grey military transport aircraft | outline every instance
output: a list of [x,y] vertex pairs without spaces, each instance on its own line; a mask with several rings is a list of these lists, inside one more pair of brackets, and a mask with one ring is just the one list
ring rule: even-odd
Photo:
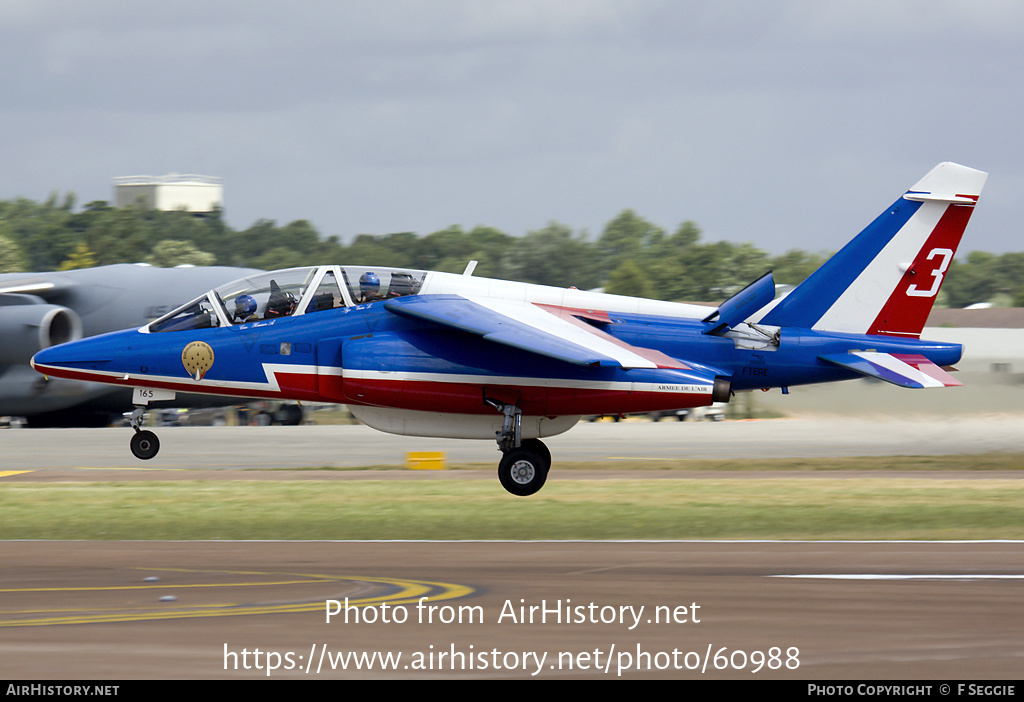
[[[131,399],[131,391],[108,385],[40,376],[29,365],[29,360],[39,349],[107,332],[145,325],[186,301],[226,282],[260,272],[256,269],[227,267],[193,267],[159,268],[141,264],[118,264],[100,267],[60,272],[0,274],[0,416],[24,416],[31,426],[103,426],[121,414]],[[224,401],[211,396],[195,395],[178,397],[174,405],[181,407],[221,405]]]

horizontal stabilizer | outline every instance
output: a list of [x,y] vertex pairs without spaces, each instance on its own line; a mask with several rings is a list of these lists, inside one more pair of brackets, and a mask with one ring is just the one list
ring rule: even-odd
[[775,286],[772,272],[770,271],[725,301],[716,311],[702,321],[713,325],[703,332],[709,334],[719,334],[740,324],[774,300],[775,294]]
[[866,376],[873,377],[905,388],[949,387],[963,385],[948,373],[925,357],[917,354],[894,354],[864,351],[857,351],[848,353],[819,356],[820,359],[860,373]]

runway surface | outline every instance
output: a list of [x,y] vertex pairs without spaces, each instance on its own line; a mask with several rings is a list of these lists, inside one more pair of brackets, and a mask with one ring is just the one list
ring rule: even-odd
[[[386,543],[45,543],[1,542],[0,675],[22,679],[233,678],[520,678],[867,679],[964,680],[1019,678],[1024,647],[1024,545],[1017,543]],[[348,598],[368,607],[338,614],[327,623],[327,602]]]
[[[582,422],[564,434],[545,439],[552,453],[555,468],[558,462],[598,459],[792,457],[890,455],[925,455],[1024,451],[1024,415],[914,419],[837,418],[822,420],[794,419],[712,422]],[[129,452],[130,429],[21,429],[0,431],[0,446],[4,450],[2,470],[40,470],[66,468],[276,469],[325,466],[344,467],[403,464],[407,451],[444,451],[451,462],[478,462],[496,465],[500,456],[494,442],[422,438],[384,434],[360,425],[344,426],[252,427],[172,427],[155,429],[161,441],[161,451],[152,461],[138,461]]]
[[[317,678],[742,678],[970,680],[1019,678],[1024,652],[1024,542],[917,543],[617,542],[0,542],[0,676],[10,679]],[[140,464],[127,451],[130,430],[7,430],[0,432],[4,471],[31,470],[1,480],[85,479],[144,466],[188,478],[197,470],[283,469],[307,466],[401,465],[407,450],[445,450],[450,461],[494,463],[498,455],[490,442],[449,442],[388,436],[360,427],[171,428],[160,430],[164,450],[151,464]],[[870,420],[585,424],[549,442],[556,461],[620,458],[934,454],[1022,450],[1024,422],[1015,416],[946,421]],[[346,599],[364,608],[340,613],[327,623],[328,603]],[[283,479],[295,472],[264,470],[264,479]],[[393,476],[427,479],[412,472],[390,471]]]

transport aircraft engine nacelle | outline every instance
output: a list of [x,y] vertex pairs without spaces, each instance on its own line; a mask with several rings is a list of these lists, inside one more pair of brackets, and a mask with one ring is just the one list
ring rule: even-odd
[[64,306],[45,304],[18,304],[0,307],[0,335],[3,339],[0,349],[0,364],[26,364],[37,351],[56,345],[80,339],[82,332],[81,322],[77,314]]

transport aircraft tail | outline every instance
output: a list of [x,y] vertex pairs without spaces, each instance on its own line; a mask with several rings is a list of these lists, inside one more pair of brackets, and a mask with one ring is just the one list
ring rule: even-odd
[[759,321],[767,325],[914,338],[919,337],[956,251],[987,177],[987,173],[946,161],[936,166],[849,243],[789,294],[768,310]]

